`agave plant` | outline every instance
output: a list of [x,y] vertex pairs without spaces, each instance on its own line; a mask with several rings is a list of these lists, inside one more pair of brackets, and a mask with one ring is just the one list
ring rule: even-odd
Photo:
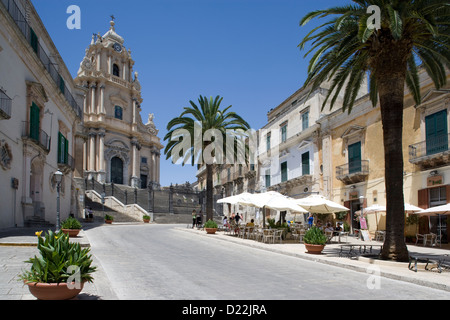
[[66,283],[70,279],[76,279],[82,282],[92,282],[93,278],[91,274],[96,271],[96,267],[92,265],[92,258],[90,254],[90,248],[82,249],[80,243],[73,243],[69,241],[69,237],[62,232],[55,233],[52,231],[48,231],[43,239],[40,232],[36,233],[38,236],[38,249],[41,254],[24,262],[32,264],[29,271],[25,271],[19,276],[21,280],[28,282],[45,283]]

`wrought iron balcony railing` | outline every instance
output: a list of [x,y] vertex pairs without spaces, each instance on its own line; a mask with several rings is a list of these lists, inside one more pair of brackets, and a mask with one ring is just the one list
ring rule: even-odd
[[426,140],[409,146],[409,151],[410,161],[414,161],[420,159],[420,158],[439,154],[444,152],[449,151],[449,134],[444,134],[446,135],[441,135],[429,138]]
[[67,158],[63,159],[58,159],[58,165],[61,165],[66,166],[72,170],[72,172],[75,168],[75,160],[71,155],[67,155]]
[[56,64],[52,63],[49,57],[40,44],[35,34],[33,34],[31,29],[25,18],[24,14],[21,11],[14,0],[0,0],[3,4],[22,33],[45,68],[69,104],[80,119],[83,119],[83,109],[79,106],[71,93],[68,89],[62,77],[55,66]]
[[7,96],[5,92],[3,92],[0,88],[0,119],[9,119],[11,118],[11,114],[12,100],[11,98]]
[[22,137],[27,138],[31,140],[40,146],[46,151],[49,152],[51,144],[51,140],[48,134],[44,131],[38,128],[35,128],[30,125],[30,122],[24,121],[22,123]]
[[363,181],[367,177],[369,173],[369,160],[361,160],[359,161],[355,161],[336,167],[336,175],[337,179],[342,181],[347,184],[351,184]]

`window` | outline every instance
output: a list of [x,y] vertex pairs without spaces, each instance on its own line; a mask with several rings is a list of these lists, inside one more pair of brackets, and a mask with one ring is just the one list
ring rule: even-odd
[[65,94],[65,82],[61,75],[59,75],[59,88],[62,93]]
[[40,129],[40,108],[33,102],[31,107],[30,108],[30,128],[29,137],[34,140],[39,141]]
[[287,161],[282,163],[281,164],[281,182],[284,182],[288,180],[288,174],[287,165]]
[[120,75],[119,66],[117,64],[113,64],[113,75],[119,77],[120,77]]
[[358,142],[348,146],[348,152],[349,170],[349,174],[355,173],[357,172],[361,172],[362,168],[361,163],[361,142]]
[[141,163],[146,164],[147,164],[147,157],[141,157]]
[[68,164],[68,148],[69,144],[68,141],[64,135],[60,132],[58,134],[58,157],[57,162],[60,164]]
[[309,126],[309,110],[305,112],[304,111],[301,115],[302,125],[302,130],[306,130]]
[[310,161],[309,152],[307,152],[302,154],[302,175],[309,175],[310,173]]
[[287,124],[284,124],[281,128],[281,142],[285,142],[287,139]]
[[427,155],[443,152],[448,150],[448,140],[447,117],[447,110],[443,110],[428,116],[425,118],[426,134],[426,151]]
[[269,169],[265,171],[265,185],[266,189],[268,187],[270,187],[271,183],[271,178],[270,169]]
[[115,111],[114,115],[116,119],[123,120],[123,111],[122,107],[118,106],[115,106]]
[[439,187],[437,188],[433,188],[429,189],[429,195],[430,203],[430,207],[433,207],[441,205],[447,204],[446,193],[446,187]]
[[266,139],[266,151],[269,151],[271,147],[271,135],[272,134],[268,133]]
[[30,44],[32,48],[35,52],[36,53],[38,53],[38,38],[36,34],[32,28],[30,26]]

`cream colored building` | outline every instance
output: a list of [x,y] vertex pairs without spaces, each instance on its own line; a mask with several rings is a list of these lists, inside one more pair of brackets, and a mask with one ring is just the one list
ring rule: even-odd
[[75,85],[69,72],[31,2],[27,0],[11,0],[6,2],[0,1],[0,163],[0,228],[47,222],[52,224],[56,224],[57,206],[57,193],[54,173],[59,170],[64,174],[61,185],[60,210],[60,219],[64,219],[74,212],[73,203],[74,192],[72,185],[74,174],[75,133],[82,120],[82,105],[84,90]]
[[[323,151],[324,163],[331,174],[330,199],[344,205],[350,209],[349,221],[355,230],[359,226],[354,220],[354,213],[361,209],[359,197],[364,197],[363,206],[386,205],[386,199],[384,175],[385,171],[384,160],[383,135],[380,110],[379,106],[373,108],[369,96],[358,99],[350,115],[339,110],[318,121],[323,131]],[[437,91],[432,81],[422,69],[420,76],[420,84],[423,102],[417,107],[411,95],[406,88],[403,127],[404,189],[405,202],[423,208],[428,208],[450,202],[450,159],[449,155],[450,97],[450,85]],[[441,224],[444,236],[442,241],[446,241],[447,227],[446,218],[439,223],[437,215],[421,223],[420,231],[438,233]],[[385,212],[368,215],[369,230],[373,233],[377,230],[385,230]],[[413,228],[411,232],[415,234],[417,230]],[[450,84],[450,73],[447,78]]]
[[109,30],[103,35],[93,36],[91,43],[87,49],[76,78],[74,82],[88,90],[84,103],[84,137],[82,157],[84,177],[104,183],[112,182],[139,188],[146,188],[150,182],[155,186],[160,186],[160,151],[163,147],[157,135],[158,131],[153,121],[153,113],[145,117],[145,125],[140,114],[143,100],[141,96],[141,87],[138,77],[138,73],[133,71],[134,62],[131,56],[131,50],[124,47],[124,39],[115,32],[115,21],[111,21]]

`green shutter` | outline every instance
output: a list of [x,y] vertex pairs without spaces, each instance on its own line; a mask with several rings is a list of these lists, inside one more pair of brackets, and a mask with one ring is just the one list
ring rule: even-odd
[[38,106],[33,102],[31,107],[30,110],[30,126],[29,137],[34,140],[39,141],[40,118],[40,110]]
[[310,173],[310,163],[309,152],[307,152],[302,154],[302,175],[309,175]]
[[32,28],[30,26],[30,44],[33,49],[36,52],[34,53],[38,53],[38,38],[36,34]]
[[348,150],[349,168],[349,173],[352,174],[350,173],[360,172],[361,170],[361,141],[356,143],[348,146]]
[[287,163],[288,162],[284,162],[282,163],[281,164],[281,181],[284,182],[288,180]]
[[446,109],[441,111],[433,114],[425,118],[426,130],[426,147],[427,155],[443,152],[448,150],[448,138],[447,117],[447,113]]
[[67,164],[68,164],[68,154],[69,144],[68,140],[64,137],[65,146],[64,153],[64,163]]
[[59,88],[62,93],[65,94],[65,82],[61,75],[59,75]]
[[58,163],[61,164],[68,164],[68,151],[69,145],[68,141],[60,131],[58,134]]

